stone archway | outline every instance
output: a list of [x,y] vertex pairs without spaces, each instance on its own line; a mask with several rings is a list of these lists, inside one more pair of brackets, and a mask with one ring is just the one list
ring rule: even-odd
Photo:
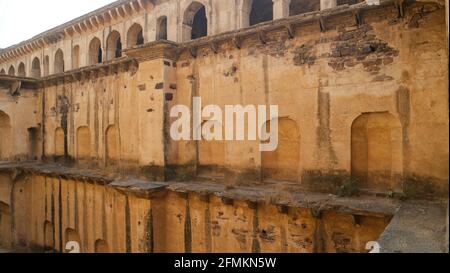
[[403,168],[402,129],[400,121],[390,113],[367,113],[361,115],[353,122],[351,132],[351,169],[352,177],[357,180],[359,187],[366,189],[385,192],[390,191],[402,191],[401,179]]
[[21,62],[18,67],[18,76],[21,77],[26,77],[26,71],[25,64],[22,62]]
[[157,40],[167,40],[168,38],[168,25],[167,16],[162,16],[157,20],[156,39]]
[[[278,118],[278,146],[276,150],[271,152],[261,152],[261,162],[262,176],[263,180],[270,180],[287,181],[298,182],[300,178],[300,131],[296,121],[288,118]],[[266,130],[269,133],[271,121],[269,121],[265,124]]]
[[61,49],[58,49],[56,53],[55,52],[54,68],[54,72],[55,74],[62,73],[65,71],[64,59],[64,55]]
[[120,33],[117,31],[112,31],[109,35],[107,39],[106,46],[106,60],[108,61],[112,60],[116,58],[120,58],[122,55],[122,43]]
[[14,66],[11,65],[8,71],[8,75],[11,76],[15,76],[15,70]]
[[35,57],[32,62],[31,77],[38,78],[42,77],[41,76],[41,68],[40,61],[38,57]]
[[118,165],[120,158],[119,132],[116,127],[117,126],[112,125],[107,128],[105,135],[106,137],[105,153],[106,161],[106,166],[113,166]]
[[[71,228],[67,228],[65,231],[65,243],[63,247],[64,247],[64,252],[68,252],[75,251],[75,254],[78,250],[81,254],[82,250],[82,244],[81,239],[77,231]],[[71,249],[66,249],[66,246],[67,248],[69,242],[74,242],[78,245],[79,249],[75,249],[75,246],[71,244],[69,244],[69,246],[74,247]]]
[[95,253],[108,253],[110,252],[108,244],[105,240],[102,240],[100,239],[95,242]]
[[[225,156],[225,152],[224,129],[222,123],[219,121],[211,121],[214,125],[209,131],[213,136],[216,132],[220,135],[219,131],[221,128],[222,140],[212,139],[214,140],[205,140],[203,130],[206,130],[204,126],[206,122],[205,120],[201,125],[203,138],[198,143],[198,175],[204,177],[224,177]],[[213,131],[218,128],[217,132]]]
[[208,18],[206,8],[206,6],[201,3],[197,1],[192,1],[189,5],[185,10],[183,16],[183,28],[182,33],[183,37],[183,41],[187,41],[197,39],[208,35]]
[[77,129],[77,159],[79,163],[87,163],[90,161],[91,157],[91,138],[90,129],[86,126],[84,126]]
[[89,65],[92,65],[100,63],[103,61],[103,53],[101,45],[101,40],[96,37],[95,37],[90,41],[89,48],[89,52],[88,57],[89,55]]
[[141,45],[145,43],[144,42],[143,30],[142,26],[136,23],[134,23],[128,30],[126,40],[127,38],[126,44],[127,42],[127,48],[131,48],[137,45]]

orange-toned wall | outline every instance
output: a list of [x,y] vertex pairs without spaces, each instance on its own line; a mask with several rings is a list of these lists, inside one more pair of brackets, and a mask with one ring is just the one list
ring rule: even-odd
[[150,198],[133,194],[133,192],[98,183],[40,175],[25,175],[13,180],[8,173],[3,173],[0,177],[2,209],[8,206],[10,215],[9,221],[4,221],[6,213],[2,210],[2,247],[28,251],[43,251],[46,242],[54,243],[49,249],[65,253],[66,241],[80,238],[80,251],[91,253],[96,252],[96,242],[102,241],[102,251],[139,253],[146,252],[298,252],[306,253],[315,252],[364,252],[366,243],[377,239],[391,219],[389,215],[361,215],[357,216],[333,211],[323,211],[319,217],[309,209],[292,207],[282,210],[269,203],[254,203],[236,200],[232,202],[213,195],[208,198],[196,193],[185,194],[167,190]]

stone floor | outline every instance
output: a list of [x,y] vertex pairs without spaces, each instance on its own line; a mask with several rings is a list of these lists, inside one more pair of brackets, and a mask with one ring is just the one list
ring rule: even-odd
[[448,212],[447,207],[448,201],[436,202],[410,200],[403,203],[381,236],[378,242],[381,247],[381,252],[388,253],[435,253],[448,252],[447,234],[448,220]]

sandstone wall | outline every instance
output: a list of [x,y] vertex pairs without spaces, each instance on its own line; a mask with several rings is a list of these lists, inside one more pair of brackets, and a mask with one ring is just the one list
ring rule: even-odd
[[[178,60],[177,75],[177,88],[172,105],[179,103],[191,106],[191,96],[201,96],[203,105],[217,104],[223,108],[228,104],[279,105],[280,117],[291,122],[280,123],[280,131],[285,125],[289,133],[278,154],[270,157],[278,158],[274,168],[286,169],[291,162],[300,174],[294,181],[320,188],[328,186],[361,168],[366,170],[366,177],[359,180],[371,180],[364,186],[376,191],[404,191],[410,193],[444,194],[448,188],[448,106],[445,19],[445,11],[432,4],[417,4],[407,5],[403,19],[397,19],[397,9],[393,6],[366,13],[364,19],[365,25],[357,27],[353,16],[343,15],[326,21],[326,32],[321,32],[318,24],[304,25],[295,29],[296,37],[289,40],[286,30],[267,34],[263,45],[256,34],[242,41],[241,49],[237,49],[231,41],[221,43],[217,55],[207,45],[198,47],[195,59],[186,50]],[[239,177],[259,179],[265,155],[259,152],[257,141],[225,142],[208,143],[210,144],[182,142],[172,143],[171,162],[178,164],[223,165]],[[379,184],[382,179],[391,181],[386,184]],[[299,158],[289,158],[294,152]],[[275,165],[268,162],[267,169]],[[363,129],[357,129],[360,122]],[[212,146],[203,149],[201,145]]]
[[[0,85],[0,161],[17,161],[36,160],[41,157],[42,149],[42,144],[41,124],[42,114],[40,105],[41,97],[34,87],[26,87],[17,92],[12,86],[18,82]],[[11,91],[16,92],[11,95]]]
[[48,251],[65,251],[66,242],[73,240],[79,242],[81,252],[86,253],[102,252],[137,253],[160,252],[192,252],[196,253],[211,252],[296,252],[300,253],[323,252],[364,252],[366,243],[377,239],[389,221],[390,216],[376,213],[363,213],[356,215],[330,210],[323,210],[319,215],[309,208],[285,207],[281,208],[269,203],[256,203],[226,199],[217,196],[192,193],[186,194],[165,190],[150,195],[134,193],[121,187],[119,183],[109,186],[85,176],[86,181],[70,178],[61,178],[45,175],[24,175],[16,177],[3,172],[0,178],[0,220],[0,243],[3,248],[14,248],[19,250]]

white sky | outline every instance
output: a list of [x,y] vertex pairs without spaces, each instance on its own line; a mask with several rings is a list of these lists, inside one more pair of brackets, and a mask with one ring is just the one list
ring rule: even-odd
[[0,0],[0,48],[5,48],[31,38],[36,35],[64,23],[83,15],[108,4],[114,2],[114,0]]

